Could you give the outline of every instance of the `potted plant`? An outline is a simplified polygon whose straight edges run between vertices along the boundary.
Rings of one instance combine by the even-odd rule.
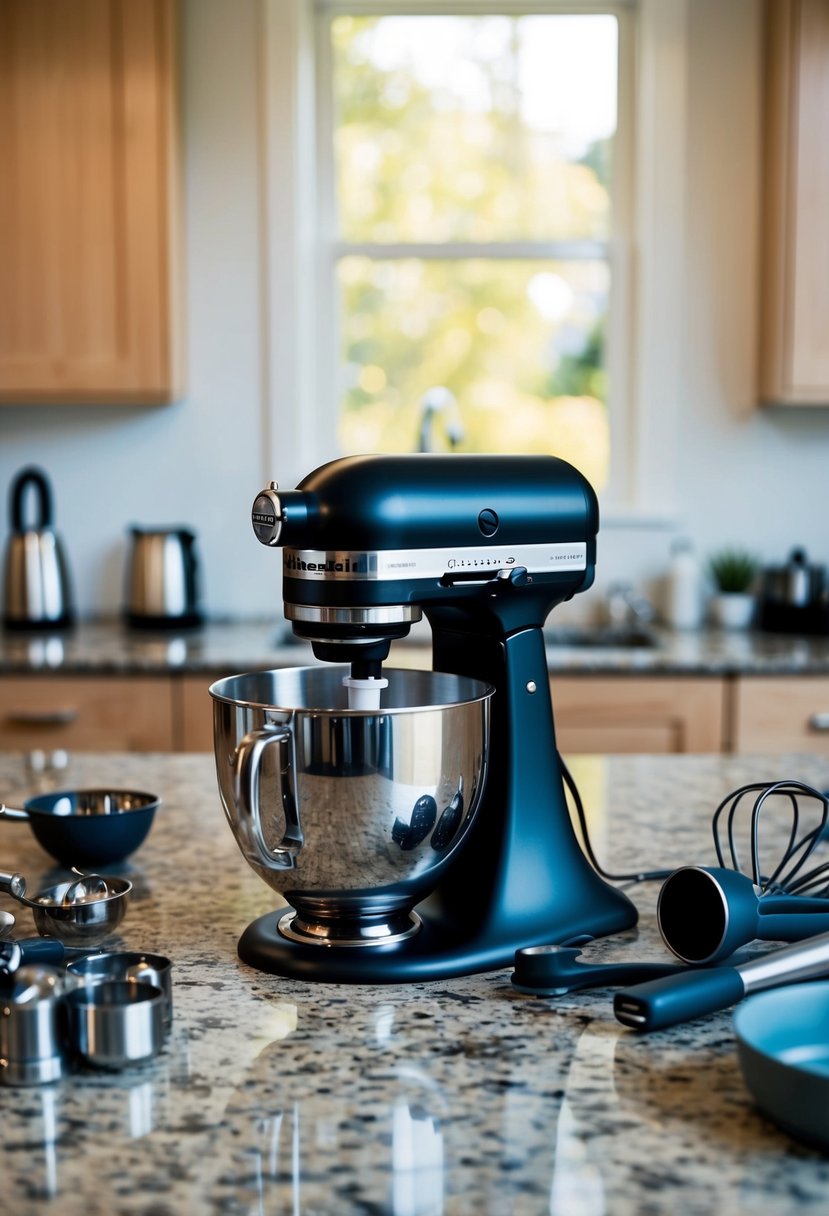
[[[751,623],[755,606],[753,586],[760,567],[759,559],[744,549],[730,548],[721,550],[710,557],[708,565],[715,592],[711,601],[712,617],[715,623],[725,628],[745,628]]]

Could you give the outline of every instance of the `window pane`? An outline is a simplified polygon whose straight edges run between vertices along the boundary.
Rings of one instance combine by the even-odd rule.
[[[460,451],[550,453],[564,457],[581,469],[597,489],[607,483],[609,440],[603,355],[609,279],[608,265],[600,261],[548,262],[481,260],[374,259],[350,255],[339,262],[344,374],[340,438],[345,452],[403,452],[424,448]],[[438,386],[452,394],[437,394],[434,402],[427,394]]]
[[[607,237],[609,228],[610,147],[617,121],[617,20],[611,15],[587,15],[338,17],[332,23],[335,123],[336,188],[342,238],[354,242],[545,240]]]

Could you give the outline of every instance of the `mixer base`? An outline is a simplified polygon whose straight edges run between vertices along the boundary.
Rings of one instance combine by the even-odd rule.
[[[632,927],[636,922],[636,910],[622,893],[607,889],[602,908],[574,918],[570,909],[558,924],[547,918],[544,924],[518,926],[512,934],[491,927],[447,926],[444,920],[429,914],[428,901],[417,909],[423,923],[418,934],[392,944],[364,946],[336,946],[298,943],[284,938],[277,927],[281,918],[291,913],[284,909],[268,914],[251,923],[241,936],[238,947],[239,959],[258,970],[285,977],[320,982],[366,984],[384,984],[433,981],[513,966],[515,951],[526,946],[558,943],[579,935],[603,936]]]

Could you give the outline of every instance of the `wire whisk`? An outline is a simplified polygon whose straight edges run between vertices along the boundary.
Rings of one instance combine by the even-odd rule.
[[[781,780],[770,783],[754,783],[743,786],[729,794],[716,809],[712,821],[715,848],[719,866],[746,873],[740,859],[737,840],[738,816],[741,806],[746,806],[749,795],[756,795],[751,806],[748,827],[748,845],[750,856],[750,876],[763,895],[784,892],[791,895],[809,895],[815,898],[829,898],[829,859],[804,870],[821,840],[829,839],[829,794],[796,780]],[[779,810],[781,800],[788,808],[790,819],[787,843],[774,869],[766,875],[761,864],[760,825],[764,812],[768,815],[772,809]],[[808,804],[811,814],[802,813],[800,803]]]

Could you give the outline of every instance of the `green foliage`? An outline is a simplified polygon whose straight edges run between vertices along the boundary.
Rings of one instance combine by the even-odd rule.
[[[715,585],[721,593],[744,593],[750,590],[752,584],[760,568],[759,558],[745,550],[731,548],[714,553],[709,560],[709,569]]]
[[[346,451],[411,451],[417,446],[420,430],[419,401],[435,384],[449,388],[456,398],[463,435],[460,450],[553,452],[577,463],[598,488],[606,480],[610,458],[604,342],[609,273],[604,261],[541,262],[492,259],[378,258],[356,253],[340,260],[338,267],[342,344],[341,442]],[[490,97],[491,105],[463,105],[458,94],[420,79],[415,71],[384,61],[375,48],[383,17],[339,17],[332,22],[336,126],[336,180],[342,236],[347,243],[381,244],[605,239],[610,227],[610,142],[601,139],[574,158],[553,133],[526,124],[511,82],[516,63],[507,53],[478,62],[478,96]],[[559,286],[561,308],[546,311],[531,291],[543,278]],[[471,41],[485,34],[485,17],[467,17]],[[437,449],[451,442],[437,425],[432,440]]]

